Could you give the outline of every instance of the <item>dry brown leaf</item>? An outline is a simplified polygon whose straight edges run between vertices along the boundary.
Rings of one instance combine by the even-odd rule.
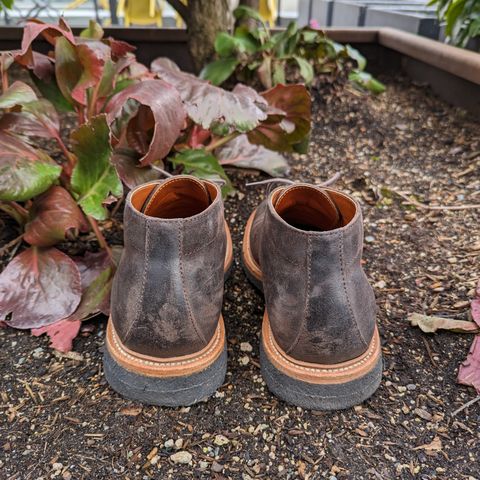
[[[440,437],[436,436],[429,444],[426,444],[413,448],[413,450],[424,450],[426,454],[433,455],[442,450],[442,445]]]
[[[447,330],[458,333],[476,333],[480,332],[480,328],[475,322],[458,320],[435,316],[429,316],[416,313],[412,313],[408,318],[412,326],[418,326],[423,332],[430,333],[436,332],[438,330]]]
[[[137,416],[142,412],[142,408],[140,407],[125,407],[120,410],[120,414],[122,415],[129,416]]]

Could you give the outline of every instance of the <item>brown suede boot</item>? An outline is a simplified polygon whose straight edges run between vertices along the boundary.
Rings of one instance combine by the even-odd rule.
[[[138,187],[130,192],[126,201],[124,217],[124,251],[113,283],[111,301],[111,317],[108,322],[104,363],[105,376],[110,385],[123,396],[150,404],[170,406],[190,405],[211,395],[224,381],[227,360],[224,323],[221,315],[224,277],[232,263],[232,244],[228,227],[225,222],[221,191],[216,184],[188,176],[177,176],[162,182],[153,182]]]
[[[291,186],[276,188],[251,216],[247,224],[243,245],[243,259],[247,274],[254,284],[264,291],[266,308],[262,327],[261,360],[262,373],[270,390],[285,401],[306,408],[326,410],[347,408],[361,402],[373,394],[381,382],[382,364],[380,340],[375,320],[376,308],[374,294],[361,265],[363,241],[363,228],[360,207],[352,197],[332,189],[305,184],[295,184]]]

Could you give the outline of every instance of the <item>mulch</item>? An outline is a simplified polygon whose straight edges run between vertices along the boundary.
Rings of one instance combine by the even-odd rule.
[[[477,395],[473,389],[456,384],[456,372],[471,343],[472,336],[452,333],[425,334],[409,325],[406,315],[415,312],[469,320],[469,305],[479,273],[480,239],[478,210],[450,211],[423,210],[408,205],[395,192],[411,195],[427,205],[455,205],[480,203],[480,131],[478,123],[466,113],[441,102],[427,89],[402,78],[383,77],[388,92],[376,98],[340,88],[323,87],[315,97],[312,143],[309,155],[291,157],[291,179],[321,182],[338,172],[342,175],[335,186],[356,195],[363,207],[365,223],[365,270],[376,291],[385,365],[384,381],[374,397],[358,407],[334,413],[307,411],[284,404],[269,393],[260,375],[258,349],[264,299],[247,281],[238,259],[245,220],[266,192],[260,187],[245,188],[245,182],[263,178],[253,171],[229,171],[239,193],[226,203],[226,214],[236,247],[235,268],[225,287],[224,317],[227,323],[229,363],[225,385],[207,402],[188,408],[170,409],[147,406],[124,400],[108,388],[102,372],[102,353],[105,330],[105,318],[87,322],[71,353],[63,355],[49,349],[48,340],[8,328],[0,330],[0,450],[0,479],[154,479],[226,478],[247,480],[252,478],[301,479],[471,479],[480,478],[480,403],[470,406],[454,416],[453,412]],[[122,238],[117,221],[106,223],[107,234],[116,244]],[[9,222],[0,232],[0,247],[16,236]],[[2,255],[5,264],[10,252]]]

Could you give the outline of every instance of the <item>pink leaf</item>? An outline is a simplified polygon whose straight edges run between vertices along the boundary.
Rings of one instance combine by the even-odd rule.
[[[7,324],[15,328],[26,329],[42,327],[52,324],[71,315],[75,310],[80,302],[82,293],[80,271],[72,259],[60,251],[54,248],[47,248],[31,247],[18,255],[10,262],[0,275],[0,319],[5,320]]]
[[[460,365],[457,378],[458,383],[474,387],[480,395],[480,335],[475,336],[475,337],[469,352],[465,361]]]
[[[35,336],[39,336],[46,333],[50,338],[50,346],[55,349],[65,353],[71,350],[73,340],[77,335],[80,329],[81,321],[77,320],[75,321],[61,320],[53,324],[39,328],[33,329],[30,332]]]
[[[472,302],[471,303],[471,307],[472,317],[475,322],[480,326],[480,282],[479,280],[476,290],[476,296]]]

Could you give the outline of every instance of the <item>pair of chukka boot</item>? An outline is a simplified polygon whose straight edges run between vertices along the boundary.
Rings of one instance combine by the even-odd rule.
[[[380,340],[375,319],[376,308],[374,295],[361,266],[363,239],[362,215],[357,201],[339,191],[307,184],[294,184],[274,189],[251,215],[246,226],[241,257],[248,277],[264,293],[265,305],[260,348],[260,359],[262,374],[270,390],[281,399],[297,406],[319,410],[343,409],[359,403],[374,393],[380,383],[382,372]],[[112,387],[123,396],[146,403],[167,406],[191,405],[208,397],[224,382],[227,362],[226,335],[222,316],[223,284],[233,262],[232,240],[225,218],[220,188],[214,183],[189,176],[176,176],[165,181],[145,184],[131,191],[126,202],[124,225],[125,247],[112,288],[111,317],[108,323],[104,364],[106,378]]]

